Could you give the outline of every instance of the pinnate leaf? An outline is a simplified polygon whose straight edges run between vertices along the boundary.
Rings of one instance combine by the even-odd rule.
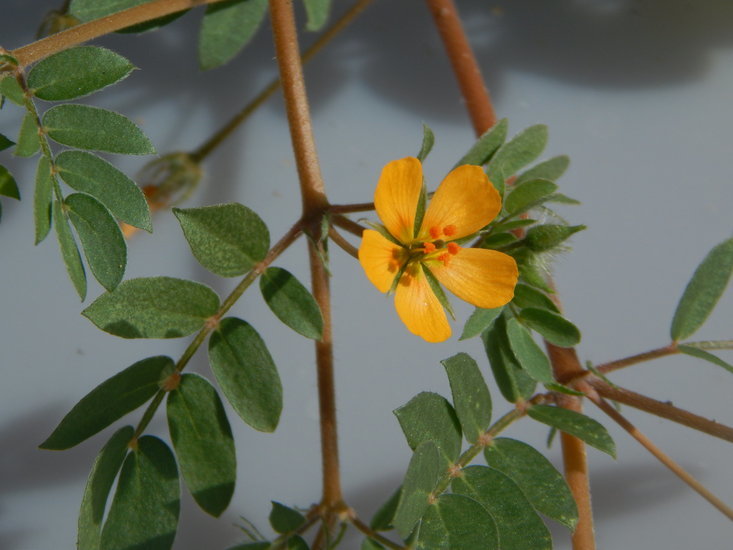
[[[422,519],[418,536],[418,548],[428,550],[461,550],[468,549],[499,550],[499,538],[496,526],[492,518],[481,504],[472,498],[459,494],[444,494],[439,497],[435,503],[429,506]]]
[[[222,320],[216,330],[212,333],[209,343],[209,359],[218,383],[229,402],[244,421],[257,430],[271,433],[277,426],[282,408],[282,387],[276,367],[264,342],[252,326],[243,320],[231,317]]]
[[[503,316],[499,316],[491,327],[482,334],[483,343],[496,381],[503,396],[509,401],[514,403],[521,399],[527,398],[534,390],[536,383],[521,367],[514,355],[510,347],[506,331],[506,322]]]
[[[571,347],[576,345],[580,342],[581,336],[580,332],[575,325],[560,315],[544,309],[531,307],[523,309],[518,318],[530,328],[538,332],[544,339],[560,347]]]
[[[476,362],[467,353],[460,353],[452,357],[442,361],[449,379],[456,413],[460,422],[464,436],[468,442],[475,443],[480,435],[488,428],[491,420],[492,406],[490,393]]]
[[[110,510],[102,532],[101,548],[105,550],[168,550],[172,547],[176,532],[180,508],[180,493],[178,473],[173,453],[164,442],[154,436],[143,436],[137,442],[137,448],[128,454],[124,462]]]
[[[442,472],[442,462],[438,448],[432,441],[424,441],[415,450],[408,466],[403,483],[402,489],[393,521],[394,525],[401,537],[407,538],[429,506],[429,498],[439,479]]]
[[[183,374],[178,387],[169,393],[167,401],[167,415],[169,430],[183,478],[192,495],[201,508],[213,516],[218,517],[228,506],[234,490],[236,474],[236,460],[233,436],[222,404],[216,390],[206,379],[194,374]]]
[[[515,174],[522,168],[536,159],[545,148],[548,137],[548,130],[546,125],[535,125],[525,129],[503,145],[496,153],[489,164],[488,171],[490,179],[502,187],[505,179]]]
[[[198,54],[200,69],[207,70],[215,68],[228,62],[250,41],[258,29],[267,11],[267,0],[230,0],[208,6],[201,27],[198,43]]]
[[[144,155],[156,153],[153,145],[138,127],[130,120],[119,113],[91,106],[74,104],[62,104],[51,108],[43,115],[42,124],[49,137],[61,144],[82,149],[95,150],[132,155]]]
[[[141,406],[154,396],[160,388],[160,382],[174,370],[174,362],[167,356],[155,356],[137,362],[107,380],[95,388],[77,403],[63,419],[50,436],[39,446],[44,449],[61,450],[73,447],[102,430],[125,415]]]
[[[461,448],[461,430],[459,421],[453,408],[447,400],[438,394],[430,392],[422,392],[413,398],[406,404],[394,411],[409,445],[414,450],[425,441],[432,441],[438,448],[445,463],[451,464],[458,458]]]
[[[27,83],[34,95],[42,100],[53,101],[73,99],[87,95],[124,79],[135,68],[128,60],[111,50],[94,46],[80,46],[58,52],[35,65],[28,75]]]
[[[99,328],[111,334],[125,338],[174,338],[186,336],[202,328],[206,320],[219,310],[219,299],[215,292],[205,285],[191,281],[167,277],[154,277],[127,280],[119,285],[115,290],[102,295],[81,313]]]
[[[260,289],[267,304],[276,316],[285,324],[303,336],[317,340],[321,339],[323,327],[323,320],[320,309],[310,292],[290,273],[284,269],[276,267],[270,267],[260,277]]]
[[[540,347],[535,343],[530,332],[526,329],[515,319],[512,319],[507,322],[507,334],[511,350],[522,368],[535,380],[542,383],[552,383],[555,381],[549,359]]]
[[[456,166],[467,164],[482,166],[487,163],[503,143],[506,137],[508,127],[508,123],[507,119],[502,119],[483,134],[465,155],[457,162]]]
[[[228,277],[244,274],[265,257],[269,247],[269,233],[265,224],[255,212],[237,202],[191,209],[173,209],[196,259],[206,268],[218,275]]]
[[[459,340],[465,340],[474,337],[478,335],[491,326],[495,319],[500,315],[504,308],[483,309],[485,308],[476,308],[465,324]]]
[[[65,204],[69,217],[75,228],[80,240],[89,266],[96,279],[108,290],[113,290],[123,278],[126,265],[127,253],[126,245],[119,226],[101,203],[91,196],[81,193],[75,193],[68,196],[65,200]]]
[[[70,227],[68,220],[61,204],[58,200],[54,200],[53,207],[53,215],[54,223],[59,244],[59,248],[69,276],[82,302],[86,295],[86,276],[80,253]]]
[[[71,187],[77,191],[86,193],[94,197],[106,207],[115,217],[124,222],[147,231],[152,232],[152,227],[148,205],[143,194],[134,182],[110,163],[90,153],[82,151],[64,151],[55,157],[55,165],[61,178]]]
[[[484,453],[487,463],[493,468],[502,472],[515,482],[535,509],[545,515],[561,523],[570,529],[574,529],[578,519],[577,507],[572,495],[563,477],[541,453],[526,443],[508,438],[497,438],[485,449]]]
[[[724,241],[713,248],[699,265],[688,284],[679,302],[674,315],[670,331],[671,338],[676,341],[690,337],[699,329],[711,313],[725,289],[733,271],[733,238]]]
[[[616,456],[615,444],[605,427],[593,419],[577,412],[559,407],[544,405],[532,405],[528,410],[528,414],[531,418],[576,437],[612,457]]]
[[[103,516],[110,491],[125,458],[129,445],[134,433],[132,426],[125,426],[117,431],[102,449],[96,459],[88,478],[83,497],[78,522],[77,550],[99,550]]]

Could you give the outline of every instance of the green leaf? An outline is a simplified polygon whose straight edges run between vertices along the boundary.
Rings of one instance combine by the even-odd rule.
[[[173,372],[174,366],[172,359],[164,356],[157,356],[138,361],[99,385],[78,402],[64,418],[50,436],[39,447],[51,450],[63,450],[73,447],[102,430],[125,415],[141,406],[153,397],[160,388],[160,383]]]
[[[540,204],[557,190],[557,185],[549,180],[537,179],[533,179],[515,186],[507,196],[504,201],[504,208],[508,215],[515,216],[524,212]]]
[[[200,69],[205,70],[213,69],[230,61],[252,38],[258,29],[267,11],[267,0],[230,0],[208,6],[202,24],[198,41],[198,54]]]
[[[721,367],[733,373],[733,365],[731,365],[717,356],[697,347],[685,345],[679,345],[678,350],[684,354],[704,360]]]
[[[499,316],[491,327],[482,334],[483,343],[496,381],[503,396],[509,401],[514,403],[531,395],[537,383],[525,373],[514,356],[511,350],[506,332],[506,322],[503,316]]]
[[[167,417],[170,434],[183,478],[193,497],[202,509],[213,516],[218,517],[228,506],[234,491],[236,475],[236,460],[234,443],[231,430],[224,408],[216,390],[206,379],[194,374],[183,374],[178,387],[169,393],[167,401]]]
[[[408,466],[405,476],[401,493],[393,521],[395,527],[401,537],[407,538],[429,506],[429,498],[442,473],[442,462],[438,448],[432,441],[425,441],[416,448]]]
[[[206,268],[218,275],[226,277],[238,276],[245,273],[266,256],[269,246],[269,233],[265,224],[251,209],[237,203],[219,205],[188,209],[173,209],[196,259]]]
[[[555,381],[549,359],[539,346],[535,343],[530,332],[526,329],[515,319],[510,319],[507,323],[507,334],[511,350],[522,368],[535,380],[541,383],[553,383]]]
[[[83,497],[78,521],[77,550],[99,550],[103,516],[109,493],[126,456],[128,445],[134,434],[133,426],[125,426],[117,431],[102,449],[96,459],[88,478]]]
[[[428,125],[423,123],[423,138],[421,148],[416,157],[422,162],[424,161],[431,151],[434,145],[435,138],[433,133],[431,129]]]
[[[178,473],[173,453],[164,442],[154,436],[142,436],[137,443],[137,449],[129,454],[125,460],[108,516],[102,532],[101,547],[105,550],[169,550],[172,546],[176,532],[180,507],[180,494]]]
[[[480,503],[486,510],[495,522],[502,550],[552,550],[552,540],[550,532],[515,482],[500,471],[483,466],[470,466],[462,470],[462,475],[451,482],[453,492],[470,498]]]
[[[9,197],[20,200],[19,190],[15,179],[5,166],[0,165],[0,195]]]
[[[69,14],[84,22],[95,20],[114,13],[149,2],[151,0],[72,0],[69,9]],[[139,33],[166,25],[186,13],[187,9],[170,15],[157,18],[119,30],[118,33]]]
[[[559,224],[546,224],[533,227],[528,230],[524,239],[524,243],[528,249],[534,252],[542,252],[550,250],[558,246],[574,234],[585,229],[585,225],[570,226]]]
[[[494,521],[483,506],[475,500],[459,494],[444,494],[439,497],[435,503],[428,508],[421,522],[417,543],[417,548],[427,550],[466,550],[470,549],[493,550],[499,550],[499,538]]]
[[[81,313],[99,328],[111,334],[125,338],[176,338],[186,336],[202,328],[207,319],[215,314],[219,308],[219,299],[215,292],[205,285],[191,281],[167,277],[154,277],[127,280],[119,285],[115,290],[102,295]]]
[[[699,265],[688,284],[679,302],[674,315],[670,331],[671,337],[675,342],[689,337],[699,329],[711,313],[725,289],[733,271],[733,238],[724,241],[713,248]]]
[[[446,310],[452,319],[455,319],[455,314],[452,306],[439,281],[428,267],[423,263],[419,263],[433,293],[442,307]],[[395,277],[395,285],[400,279],[399,277]]]
[[[595,420],[577,412],[559,407],[544,405],[532,405],[528,410],[528,415],[535,420],[574,436],[612,457],[616,457],[615,444],[605,428]]]
[[[512,301],[515,305],[521,308],[536,308],[545,309],[559,314],[559,310],[552,300],[542,291],[530,285],[520,283],[515,286],[514,293],[514,297]]]
[[[156,152],[152,144],[139,128],[130,120],[122,115],[112,111],[86,105],[68,104],[62,104],[51,108],[43,114],[42,122],[43,128],[50,138],[64,145],[85,149],[132,155],[143,155],[152,154]]]
[[[127,251],[125,241],[119,226],[112,217],[104,206],[91,196],[80,193],[75,193],[68,196],[65,200],[65,205],[68,210],[69,217],[75,228],[81,242],[89,266],[96,279],[108,290],[113,290],[123,278],[127,259]]]
[[[489,249],[500,249],[519,240],[517,237],[511,233],[494,233],[494,234],[484,237],[481,243],[481,247]]]
[[[77,191],[86,193],[94,197],[100,202],[116,217],[124,222],[152,233],[152,226],[148,204],[143,194],[136,184],[124,174],[108,162],[93,154],[81,151],[64,151],[55,157],[55,166],[61,178],[71,187]]]
[[[384,550],[385,547],[377,542],[367,538],[363,540],[360,550]]]
[[[459,421],[453,408],[447,400],[438,394],[430,392],[422,392],[413,398],[406,404],[393,411],[399,422],[409,446],[414,450],[425,441],[432,441],[438,448],[445,463],[452,464],[458,458],[461,448],[461,430]]]
[[[37,167],[35,179],[34,204],[35,242],[36,245],[43,241],[50,231],[51,223],[53,183],[54,183],[48,159],[43,155],[39,160]]]
[[[386,502],[377,510],[370,523],[371,528],[376,531],[386,531],[394,529],[393,521],[394,517],[403,487],[399,486]]]
[[[40,150],[40,143],[37,123],[35,117],[30,113],[25,113],[17,139],[17,143],[14,152],[15,156],[26,157],[32,157]]]
[[[5,136],[6,135],[0,134],[0,151],[7,149],[13,145],[16,143],[9,139]]]
[[[36,97],[49,101],[57,101],[78,98],[93,93],[117,82],[128,76],[134,68],[128,60],[116,53],[107,49],[94,46],[80,46],[61,51],[39,62],[30,72],[27,79],[28,86]]]
[[[446,370],[452,393],[456,414],[460,422],[464,436],[468,442],[475,443],[478,439],[488,428],[491,421],[492,405],[490,393],[478,366],[472,357],[465,353],[460,353],[441,362]]]
[[[573,530],[578,520],[578,513],[576,504],[564,478],[542,454],[528,444],[508,438],[496,438],[484,451],[487,463],[493,468],[502,472],[514,481],[521,489],[524,495],[536,510]]]
[[[501,119],[491,128],[483,134],[471,148],[455,165],[458,166],[468,164],[481,166],[487,163],[503,143],[506,137],[508,125],[507,119]]]
[[[331,0],[303,0],[306,9],[307,21],[306,29],[309,31],[316,31],[321,30],[328,18],[331,4]]]
[[[0,94],[14,103],[20,106],[25,106],[25,98],[23,90],[17,80],[11,73],[6,76],[0,77]]]
[[[503,307],[490,309],[476,308],[465,324],[459,340],[464,340],[475,337],[491,326],[496,318],[503,311]]]
[[[82,302],[86,295],[86,277],[80,254],[69,224],[68,220],[61,204],[58,200],[54,200],[53,207],[53,215],[54,223],[59,244],[59,248],[69,276]]]
[[[572,347],[576,345],[580,342],[581,336],[580,332],[575,325],[560,315],[544,309],[535,308],[530,308],[522,309],[519,316],[520,320],[530,328],[536,331],[548,341],[560,347]]]
[[[285,506],[278,502],[272,501],[272,509],[269,516],[269,521],[274,531],[281,534],[292,532],[299,528],[306,520],[304,516],[298,511],[292,508]]]
[[[305,337],[320,340],[323,328],[323,320],[319,306],[309,291],[290,273],[284,269],[276,267],[270,267],[260,277],[260,289],[267,304],[275,315],[286,325]]]
[[[570,161],[569,156],[562,155],[551,158],[546,161],[540,163],[524,172],[518,177],[515,183],[517,186],[522,183],[535,179],[542,179],[549,180],[554,182],[562,176],[568,168]]]
[[[277,426],[282,408],[282,387],[276,367],[263,340],[251,325],[237,318],[225,318],[212,334],[209,343],[209,357],[212,369],[221,388],[229,402],[244,421],[257,430],[271,433]]]
[[[490,180],[501,186],[507,178],[515,174],[519,170],[533,161],[541,154],[546,145],[548,137],[548,128],[544,125],[534,125],[522,131],[498,150],[489,164],[488,171]]]

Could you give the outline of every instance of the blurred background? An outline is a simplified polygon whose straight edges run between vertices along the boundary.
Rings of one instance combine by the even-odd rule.
[[[572,239],[572,251],[554,258],[555,278],[567,317],[582,329],[581,359],[600,363],[666,345],[673,310],[695,267],[714,245],[731,236],[733,121],[733,3],[723,0],[457,0],[500,116],[509,118],[511,135],[536,122],[550,126],[550,143],[542,158],[568,153],[572,166],[559,182],[560,190],[583,204],[558,209],[570,222],[589,225]],[[101,332],[78,313],[103,290],[92,281],[86,304],[80,304],[63,268],[54,236],[33,247],[32,194],[33,162],[12,158],[8,163],[21,187],[22,203],[4,199],[0,238],[0,350],[0,549],[41,550],[75,547],[77,510],[92,461],[112,428],[66,452],[36,449],[67,411],[93,387],[141,358],[162,353],[178,358],[187,343],[181,340],[126,341]],[[323,174],[332,203],[369,202],[383,164],[418,152],[424,122],[433,128],[437,143],[424,168],[433,189],[475,138],[428,10],[420,0],[377,1],[307,67],[306,74]],[[440,360],[464,350],[490,375],[480,339],[430,345],[406,332],[389,299],[378,295],[354,259],[331,247],[341,460],[345,498],[367,519],[400,482],[411,453],[391,412],[422,390],[451,394]],[[256,291],[246,294],[231,313],[251,321],[266,341],[283,378],[285,406],[275,434],[255,433],[228,408],[237,446],[238,478],[233,502],[219,520],[204,515],[185,491],[176,550],[222,549],[246,539],[237,526],[242,515],[268,533],[269,500],[305,508],[319,499],[320,471],[316,388],[312,344],[278,323]],[[122,112],[140,124],[160,153],[195,148],[277,74],[268,21],[243,53],[227,66],[203,73],[197,69],[196,39],[203,11],[199,8],[159,31],[136,36],[115,35],[96,42],[124,54],[140,69],[119,85],[82,101]],[[590,406],[586,412],[606,424],[618,447],[618,461],[589,449],[599,548],[720,549],[731,539],[731,523]],[[299,216],[300,202],[283,105],[278,95],[270,101],[205,162],[206,177],[186,206],[238,201],[255,210],[268,224],[274,242]],[[632,367],[611,377],[615,383],[732,425],[731,373],[688,357],[674,357]],[[732,448],[729,444],[625,407],[627,417],[726,502],[733,503]],[[210,275],[192,257],[174,215],[164,211],[154,217],[155,234],[138,233],[129,242],[127,277],[166,275],[195,279],[225,295],[236,283]],[[42,16],[62,1],[2,0],[0,44],[9,50],[31,42]],[[695,340],[733,338],[733,292],[728,292]],[[559,466],[559,445],[545,449],[546,429],[526,419],[505,434],[534,444]],[[305,248],[296,245],[276,263],[308,282]],[[0,132],[15,136],[22,112],[10,103],[0,113]],[[131,176],[149,159],[119,156],[116,163]],[[194,358],[190,370],[210,377],[203,351]],[[495,416],[510,410],[492,382]],[[569,549],[568,533],[552,526],[557,549]],[[456,302],[458,335],[472,308]],[[167,438],[164,416],[159,414],[149,431]],[[344,548],[358,548],[360,537],[352,533]],[[351,4],[337,0],[332,18]],[[304,32],[304,45],[315,37]]]

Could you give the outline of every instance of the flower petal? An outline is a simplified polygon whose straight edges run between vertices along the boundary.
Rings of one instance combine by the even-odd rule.
[[[395,277],[398,273],[400,266],[398,260],[402,252],[402,248],[389,241],[376,230],[364,230],[359,252],[359,260],[369,280],[382,292],[387,292],[391,287]]]
[[[463,165],[452,170],[440,184],[428,206],[419,234],[420,238],[427,238],[430,234],[433,239],[454,240],[474,233],[494,219],[501,209],[501,198],[481,167],[473,165]],[[449,228],[448,232],[443,232],[444,228]]]
[[[512,300],[518,277],[518,269],[514,258],[504,253],[493,250],[473,248],[462,248],[445,264],[441,262],[429,262],[428,267],[438,280],[455,295],[477,307],[489,309],[502,306]]]
[[[431,288],[426,276],[419,267],[411,274],[405,273],[396,288],[395,293],[395,305],[398,315],[410,331],[429,342],[441,342],[449,338],[451,334],[451,329],[446,317],[445,311]]]
[[[408,157],[403,159],[392,161],[383,168],[374,196],[375,207],[378,215],[391,235],[401,242],[408,243],[413,239],[416,212],[423,183],[422,166],[419,160],[413,157]]]

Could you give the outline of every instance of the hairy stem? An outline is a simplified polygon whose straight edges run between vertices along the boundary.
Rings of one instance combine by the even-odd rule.
[[[659,348],[610,362],[597,365],[596,370],[601,373],[604,374],[643,362],[678,353],[677,344],[673,342],[667,346]]]
[[[216,3],[223,0],[157,0],[139,5],[71,28],[56,34],[52,35],[10,52],[12,56],[16,58],[20,67],[25,67],[48,56],[63,50],[127,27],[198,6]]]
[[[239,125],[243,122],[275,93],[280,87],[280,79],[276,78],[238,113],[197,149],[190,154],[193,159],[200,162],[214,150],[230,135],[236,130]],[[326,45],[351,23],[374,0],[358,0],[347,12],[322,33],[319,37],[303,54],[301,61],[304,65],[309,61]]]
[[[404,550],[406,547],[393,542],[372,529],[366,524],[358,518],[355,517],[351,519],[351,523],[360,531],[370,538],[380,543],[386,547],[395,550]]]

